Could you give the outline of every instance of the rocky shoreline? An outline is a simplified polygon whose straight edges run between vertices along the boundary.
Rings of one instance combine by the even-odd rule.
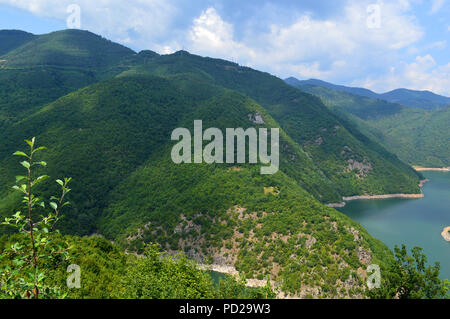
[[[396,194],[374,195],[362,195],[346,197],[343,197],[343,202],[326,204],[326,206],[333,208],[341,208],[346,206],[346,202],[356,200],[365,200],[386,199],[398,198],[409,199],[416,199],[423,198],[424,194],[422,193],[420,194]],[[422,181],[425,182],[427,181]]]
[[[383,199],[400,198],[412,199],[423,198],[425,194],[387,194],[383,195],[359,195],[357,196],[343,197],[343,201],[361,200]]]
[[[444,239],[445,240],[449,242],[450,242],[450,227],[446,227],[441,234]]]
[[[200,270],[213,271],[219,273],[231,275],[235,277],[237,279],[239,275],[239,273],[236,269],[235,267],[227,265],[222,265],[214,264],[210,265],[200,264],[199,267]],[[258,288],[263,287],[267,284],[266,280],[251,279],[247,279],[247,281],[246,286],[252,288]],[[273,288],[277,288],[277,284],[276,282],[271,280],[270,282]]]
[[[419,187],[422,188],[426,182],[427,183],[431,181],[429,179],[425,179],[425,180],[420,181]]]
[[[346,203],[344,202],[339,202],[341,203],[336,203],[326,204],[326,206],[333,208],[341,208],[346,206]]]
[[[450,167],[440,168],[427,168],[419,167],[415,167],[413,168],[417,171],[437,171],[446,172],[450,172]]]
[[[423,198],[425,194],[421,193],[419,194],[394,194],[372,195],[361,195],[345,197],[342,198],[343,202],[337,203],[330,203],[325,205],[332,208],[341,208],[346,206],[346,202],[356,200],[363,200],[386,199],[398,198],[409,199],[416,199]],[[420,181],[419,187],[422,188],[424,184],[430,181],[431,180],[426,179]]]

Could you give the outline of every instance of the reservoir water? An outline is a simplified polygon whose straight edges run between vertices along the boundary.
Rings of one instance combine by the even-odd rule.
[[[429,263],[441,262],[441,279],[450,279],[450,242],[446,242],[441,235],[444,228],[450,225],[450,172],[423,172],[425,177],[431,181],[423,186],[424,199],[394,199],[372,200],[360,200],[348,202],[346,206],[339,210],[361,224],[371,235],[385,243],[391,250],[396,245],[406,244],[408,250],[415,246],[423,247]]]

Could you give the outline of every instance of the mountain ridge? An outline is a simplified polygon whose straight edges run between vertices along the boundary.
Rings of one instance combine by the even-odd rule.
[[[401,88],[380,94],[364,88],[352,87],[334,84],[324,81],[315,79],[303,80],[299,80],[293,77],[290,77],[284,80],[289,84],[295,86],[308,85],[319,86],[328,88],[360,96],[383,100],[393,103],[395,103],[410,107],[419,108],[430,110],[443,108],[450,105],[450,97],[439,95],[427,90],[420,91]]]
[[[356,95],[321,86],[307,85],[297,85],[298,89],[315,95],[322,99],[323,103],[337,116],[355,124],[364,134],[385,147],[407,163],[414,166],[447,167],[450,163],[450,150],[448,141],[450,137],[448,126],[450,119],[450,106],[434,110],[425,110],[418,108],[412,108],[376,99]]]

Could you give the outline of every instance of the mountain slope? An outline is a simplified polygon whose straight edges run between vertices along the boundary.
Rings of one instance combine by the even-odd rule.
[[[297,87],[303,91],[316,95],[321,98],[325,105],[338,116],[346,119],[355,124],[363,133],[384,146],[404,161],[412,165],[427,167],[446,167],[450,165],[450,143],[450,131],[448,127],[450,107],[433,111],[428,111],[416,108],[410,108],[380,100],[357,96],[319,86],[301,85]]]
[[[27,42],[32,40],[36,36],[30,33],[18,30],[0,30],[0,56],[6,54],[6,53],[19,47]]]
[[[395,90],[381,94],[376,93],[367,89],[337,85],[323,81],[314,79],[306,80],[302,81],[292,77],[285,80],[287,83],[295,87],[307,85],[323,87],[337,91],[344,92],[373,99],[383,100],[391,103],[400,104],[405,106],[429,110],[440,109],[450,105],[450,97],[441,96],[429,91],[421,91],[402,89]]]
[[[31,40],[2,56],[5,67],[38,66],[46,65],[57,66],[65,66],[89,68],[107,67],[119,62],[123,58],[134,54],[134,51],[121,45],[112,42],[87,31],[75,30],[64,30],[42,35],[36,36]]]
[[[37,36],[17,31],[1,31],[0,36],[7,37],[8,41],[4,47],[8,47],[8,52],[0,58],[0,129],[19,121],[25,116],[35,111],[40,107],[55,100],[60,97],[85,86],[113,76],[123,71],[120,62],[123,59],[131,58],[135,55],[133,51],[86,31],[74,30],[66,30]]]
[[[215,165],[197,164],[175,165],[170,158],[170,132],[177,127],[192,127],[193,119],[204,119],[204,127],[259,127],[249,119],[248,114],[260,113],[266,123],[264,127],[280,127],[262,107],[247,97],[235,92],[214,86],[196,83],[197,91],[191,93],[189,89],[180,87],[183,82],[150,76],[132,75],[122,77],[93,85],[59,99],[7,130],[6,146],[0,154],[2,171],[0,177],[0,185],[9,185],[20,168],[10,155],[15,147],[24,137],[35,133],[39,142],[50,147],[42,159],[59,165],[50,168],[49,175],[53,178],[70,174],[74,179],[70,198],[73,208],[66,213],[61,225],[64,233],[89,234],[99,232],[133,250],[140,251],[144,242],[160,242],[167,250],[181,250],[201,262],[212,262],[235,267],[250,278],[263,279],[267,274],[280,285],[285,292],[297,296],[362,296],[365,290],[364,277],[365,269],[369,262],[379,263],[383,267],[392,256],[387,248],[368,234],[362,227],[340,213],[321,204],[282,170],[289,171],[292,164],[284,163],[276,175],[260,175],[259,165]],[[17,197],[2,189],[0,212],[11,215]],[[286,153],[291,146],[289,137],[282,131],[281,147]],[[194,83],[195,78],[190,78],[188,83]],[[198,91],[204,92],[199,98]]]
[[[324,87],[307,84],[308,85],[301,85],[295,86],[300,89],[300,90],[320,97],[322,101],[328,108],[332,108],[333,112],[337,108],[341,109],[360,118],[365,120],[383,117],[397,114],[407,108],[399,104],[395,104],[382,100],[365,97],[344,92]]]
[[[205,81],[237,91],[250,97],[266,109],[269,114],[276,120],[287,134],[303,149],[319,171],[330,181],[341,196],[348,196],[366,193],[376,194],[401,192],[408,193],[415,193],[419,191],[417,184],[420,177],[414,170],[404,164],[381,147],[372,142],[360,133],[357,128],[340,122],[318,99],[294,89],[276,77],[225,61],[216,59],[204,58],[181,51],[174,54],[156,57],[144,64],[140,64],[124,74],[152,74],[168,77],[180,76],[184,74],[194,74]],[[330,195],[318,192],[318,199],[324,202],[330,202]]]
[[[404,161],[413,165],[425,167],[450,167],[450,107],[438,110],[422,112],[416,109],[407,109],[393,116],[371,120],[368,124],[383,133],[383,138],[387,148],[397,153]]]
[[[327,88],[342,92],[344,92],[360,96],[371,98],[378,98],[378,94],[370,90],[363,88],[350,87],[339,85],[334,84],[324,81],[316,79],[303,80],[299,80],[293,77],[288,77],[290,78],[285,79],[285,82],[295,87],[307,85]]]
[[[439,109],[450,105],[450,98],[435,94],[429,91],[418,91],[403,89],[398,89],[382,94],[381,93],[381,98],[391,102],[400,104],[416,108],[421,108],[426,110],[430,110]]]
[[[47,153],[48,159],[60,164],[48,173],[53,176],[71,174],[74,178],[74,188],[79,190],[74,201],[77,205],[73,212],[74,216],[69,216],[62,222],[68,225],[64,227],[71,233],[82,234],[90,234],[95,231],[97,218],[108,201],[107,194],[117,183],[145,161],[161,141],[166,142],[179,116],[191,101],[181,94],[165,80],[148,78],[143,79],[117,80],[93,85],[64,97],[29,116],[20,122],[9,127],[2,133],[3,146],[0,150],[0,157],[5,168],[0,174],[1,185],[8,185],[17,170],[10,155],[14,148],[27,136],[36,135],[44,145],[52,145],[52,153]],[[3,196],[6,189],[2,188]]]
[[[150,51],[145,51],[138,54],[85,31],[68,30],[41,36],[10,52],[5,57],[9,60],[0,75],[5,79],[0,86],[0,107],[0,124],[5,127],[19,121],[30,112],[35,112],[44,104],[78,88],[115,75],[125,70],[124,74],[149,74],[168,77],[178,76],[180,85],[186,87],[192,93],[197,91],[188,81],[180,79],[185,75],[248,95],[263,106],[283,128],[292,140],[291,144],[300,149],[295,156],[298,162],[290,171],[290,176],[296,179],[298,183],[322,202],[333,202],[340,201],[341,197],[369,193],[377,194],[398,192],[415,193],[419,191],[418,186],[419,177],[411,170],[385,152],[366,140],[355,128],[344,127],[317,99],[300,93],[273,76],[221,60],[202,58],[182,51],[172,55],[160,56]],[[17,82],[8,80],[19,75],[23,76]],[[388,182],[394,173],[395,184]],[[82,65],[92,66],[83,69]],[[20,65],[20,71],[14,68]],[[28,80],[30,85],[24,85]],[[36,80],[41,77],[43,81]]]

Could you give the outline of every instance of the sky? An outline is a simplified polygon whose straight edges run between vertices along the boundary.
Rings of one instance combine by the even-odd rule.
[[[428,90],[450,97],[450,0],[299,0],[295,1],[281,0],[273,1],[261,0],[73,0],[0,0],[0,29],[18,29],[37,34],[41,34],[68,28],[77,28],[91,31],[138,51],[149,49],[165,55],[183,49],[195,54],[225,59],[285,78],[291,76],[301,79],[315,78],[338,84],[364,87],[381,93],[398,88]]]

